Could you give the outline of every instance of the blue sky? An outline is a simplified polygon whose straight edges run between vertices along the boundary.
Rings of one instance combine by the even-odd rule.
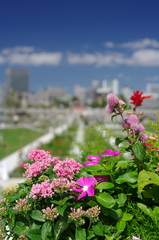
[[[30,91],[36,91],[46,87],[52,86],[65,88],[70,93],[75,85],[80,85],[88,88],[93,80],[111,80],[115,78],[119,79],[120,87],[129,86],[136,90],[144,91],[147,83],[159,83],[159,13],[158,15],[159,4],[159,0],[55,0],[2,0],[0,3],[0,84],[5,82],[7,68],[26,69],[30,71]]]

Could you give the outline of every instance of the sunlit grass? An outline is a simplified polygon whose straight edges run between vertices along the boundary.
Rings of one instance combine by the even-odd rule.
[[[40,137],[43,134],[41,133],[35,132],[31,130],[22,128],[16,128],[12,129],[0,129],[0,159],[4,158],[5,157],[29,143]]]

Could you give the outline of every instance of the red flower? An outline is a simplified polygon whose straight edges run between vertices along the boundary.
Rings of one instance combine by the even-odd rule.
[[[135,108],[141,106],[142,103],[144,99],[149,98],[153,97],[151,96],[153,95],[142,96],[143,92],[137,91],[135,91],[131,97],[130,99],[133,101],[129,103],[136,105],[135,106]]]

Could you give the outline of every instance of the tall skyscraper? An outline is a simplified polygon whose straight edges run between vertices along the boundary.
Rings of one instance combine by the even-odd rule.
[[[19,92],[28,92],[29,90],[29,72],[27,70],[15,69],[8,69],[6,73],[6,85],[7,93],[9,90],[13,90]]]

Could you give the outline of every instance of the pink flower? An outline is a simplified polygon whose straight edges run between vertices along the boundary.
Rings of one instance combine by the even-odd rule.
[[[100,163],[100,160],[93,160],[91,161],[86,161],[83,163],[82,164],[86,166],[86,167],[98,164]]]
[[[62,192],[66,192],[71,191],[73,190],[75,186],[75,182],[71,180],[71,181],[66,178],[59,177],[61,178],[54,178],[52,182],[52,188],[55,190],[53,191],[58,193]]]
[[[53,170],[57,176],[65,178],[73,179],[74,174],[77,173],[81,170],[82,166],[82,164],[78,163],[78,162],[71,158],[66,158],[66,159],[62,161],[58,161],[55,165]]]
[[[42,160],[45,159],[51,158],[51,156],[50,152],[44,150],[38,149],[33,149],[35,150],[31,150],[28,156],[28,159],[35,162],[36,161]]]
[[[48,196],[52,196],[54,193],[52,189],[52,184],[48,181],[50,180],[46,180],[40,184],[36,183],[38,184],[33,184],[32,187],[30,194],[30,196],[29,197],[34,199],[37,200],[35,199],[43,197],[46,198]]]
[[[109,93],[111,94],[108,94],[106,99],[108,104],[107,105],[105,109],[107,113],[111,113],[116,110],[119,114],[120,113],[122,109],[122,105],[126,103],[125,102],[119,99],[114,93]]]
[[[130,125],[136,123],[138,123],[139,122],[138,117],[134,114],[132,114],[128,116],[127,119],[127,123]]]
[[[96,175],[94,176],[98,183],[100,183],[104,181],[108,181],[108,177],[104,175]]]
[[[101,157],[114,156],[120,155],[122,153],[118,151],[114,151],[109,149],[105,149],[104,152],[100,153],[102,152],[98,152],[100,156]]]
[[[109,93],[111,94],[108,94],[106,99],[108,104],[110,107],[114,107],[115,105],[119,104],[119,98],[113,93]]]
[[[141,134],[139,137],[140,140],[142,141],[146,141],[148,138],[149,137],[145,134]]]
[[[95,155],[88,155],[87,158],[91,160],[100,160],[100,157]]]
[[[136,237],[132,236],[134,237],[130,240],[143,240],[139,238],[141,237],[140,236]]]
[[[93,177],[90,176],[86,177],[80,177],[76,182],[76,184],[82,187],[83,188],[74,188],[74,191],[79,192],[83,192],[79,195],[78,200],[86,196],[86,195],[91,196],[93,196],[95,193],[94,187],[96,183],[96,179]]]

